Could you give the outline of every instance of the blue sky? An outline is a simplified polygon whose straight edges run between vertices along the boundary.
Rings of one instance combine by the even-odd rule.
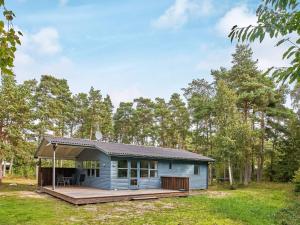
[[[255,9],[260,1],[200,0],[121,0],[16,0],[7,2],[7,7],[15,12],[17,17],[14,22],[15,26],[24,33],[23,42],[17,53],[15,71],[18,81],[22,82],[27,79],[39,78],[41,74],[48,74],[67,79],[73,92],[87,92],[91,86],[101,90],[103,94],[110,94],[116,107],[120,101],[129,101],[136,97],[142,96],[153,98],[160,96],[168,99],[172,93],[178,92],[195,78],[204,78],[211,81],[210,69],[217,69],[221,66],[229,67],[234,46],[226,36],[231,27],[236,24],[246,25],[255,23]],[[264,69],[274,65],[282,65],[280,58],[281,50],[273,47],[276,41],[267,39],[263,46],[253,45],[254,57],[259,60],[260,69]]]

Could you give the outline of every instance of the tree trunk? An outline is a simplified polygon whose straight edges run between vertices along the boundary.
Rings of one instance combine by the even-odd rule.
[[[244,167],[240,166],[240,170],[239,179],[239,183],[242,184],[243,182],[243,168]]]
[[[212,164],[209,164],[209,185],[212,185]]]
[[[2,176],[5,177],[6,175],[6,162],[4,158],[3,163]]]
[[[12,175],[13,169],[14,157],[13,155],[10,161],[9,170],[9,175]]]
[[[246,187],[248,184],[248,169],[247,165],[245,165],[244,170],[244,179],[243,183]]]
[[[257,178],[257,182],[260,182],[262,179],[263,170],[264,158],[264,144],[265,128],[265,114],[263,111],[261,114],[261,119],[260,123],[261,129],[261,143],[259,155],[258,159],[258,163]]]
[[[90,140],[92,140],[93,134],[93,126],[91,124],[90,131]]]
[[[233,178],[231,165],[230,158],[228,161],[228,165],[229,179],[230,185],[232,189],[233,186]]]
[[[244,158],[245,159],[244,166],[244,180],[243,184],[247,186],[249,182],[249,171],[250,173],[249,169],[250,159],[249,150],[248,146],[245,147]],[[248,120],[248,102],[246,101],[244,101],[244,110],[243,108],[244,114],[244,123],[246,124]]]
[[[2,182],[2,167],[3,169],[2,164],[3,160],[0,158],[0,185]]]

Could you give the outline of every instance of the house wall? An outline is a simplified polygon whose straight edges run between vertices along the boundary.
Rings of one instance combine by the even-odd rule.
[[[158,160],[158,177],[154,178],[139,178],[139,189],[156,188],[160,188],[161,186],[160,176],[176,176],[189,177],[190,187],[192,189],[207,189],[207,166],[208,166],[207,162],[196,162],[176,161],[172,161],[172,169],[169,169],[169,161],[165,160]],[[114,157],[112,157],[111,166],[111,189],[126,189],[130,188],[129,184],[130,180],[129,178],[117,178],[117,162],[118,158]],[[194,164],[200,165],[200,175],[194,175]],[[120,159],[128,159],[128,169],[129,167],[131,158],[119,158]],[[129,174],[129,168],[128,170],[128,176]]]
[[[77,174],[85,174],[85,180],[83,183],[84,186],[88,186],[93,187],[104,189],[130,189],[130,180],[129,176],[130,172],[129,170],[131,161],[132,158],[125,158],[111,157],[105,154],[98,150],[94,149],[86,149],[81,152],[77,158],[76,162]],[[160,176],[176,176],[189,177],[189,185],[191,189],[207,189],[207,162],[198,162],[176,161],[172,161],[172,169],[169,169],[169,160],[158,160],[158,176],[154,178],[139,178],[138,182],[139,184],[138,188],[142,189],[159,188],[161,187],[161,183]],[[100,160],[100,177],[87,177],[87,170],[82,168],[82,162],[88,160]],[[117,159],[126,159],[128,162],[128,178],[118,178]],[[200,175],[194,175],[194,164],[200,164]],[[139,170],[139,162],[138,165],[138,177],[140,177]],[[139,158],[134,160],[144,160]]]
[[[111,189],[110,181],[111,173],[111,161],[110,156],[107,155],[98,150],[94,149],[85,149],[85,150],[81,152],[77,158],[76,163],[76,167],[78,172],[78,176],[79,178],[79,174],[85,174],[85,180],[83,183],[84,186],[88,186],[93,187],[104,189]],[[86,161],[87,160],[99,160],[100,162],[100,176],[98,177],[88,177],[87,174],[87,170],[82,168],[82,161]]]

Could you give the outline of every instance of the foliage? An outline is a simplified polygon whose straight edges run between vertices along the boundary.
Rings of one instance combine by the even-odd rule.
[[[0,0],[0,8],[3,13],[4,19],[0,19],[0,71],[1,75],[4,74],[9,75],[13,75],[13,73],[12,69],[14,65],[15,52],[16,52],[17,45],[21,44],[20,40],[20,36],[22,36],[21,32],[15,30],[12,23],[15,16],[15,15],[12,11],[7,9],[5,6],[4,0]],[[5,28],[5,21],[7,24],[7,28]]]
[[[214,113],[214,99],[213,99],[215,92],[213,85],[203,79],[197,79],[189,83],[187,88],[183,88],[183,94],[188,102],[188,108],[191,118],[191,137],[192,135],[191,148],[198,152],[204,154],[212,155],[212,144],[211,139],[213,123],[212,117]]]
[[[297,0],[263,0],[256,12],[257,18],[257,23],[254,25],[250,25],[246,27],[238,27],[236,24],[229,35],[231,40],[236,39],[243,42],[247,40],[252,42],[258,39],[261,43],[267,34],[269,34],[270,38],[281,38],[275,46],[279,46],[284,44],[289,45],[282,57],[283,60],[291,60],[290,66],[286,68],[270,68],[268,72],[273,71],[273,77],[280,81],[285,81],[288,79],[290,83],[295,81],[300,82],[300,46],[299,48],[300,40],[299,36],[300,34],[300,19],[299,4]]]
[[[300,192],[300,169],[298,169],[295,174],[293,181],[295,185],[295,192]]]

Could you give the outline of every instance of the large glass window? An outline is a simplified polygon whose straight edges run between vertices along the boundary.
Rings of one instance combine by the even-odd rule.
[[[149,161],[150,169],[150,177],[157,177],[157,161]]]
[[[140,173],[141,178],[156,177],[157,177],[157,161],[141,160]]]
[[[200,173],[200,166],[198,165],[194,165],[194,175],[199,175]]]
[[[147,160],[141,160],[140,165],[140,177],[145,178],[149,177],[148,176],[148,171],[149,167],[148,162]]]
[[[128,174],[128,165],[127,160],[118,160],[118,178],[127,178]]]
[[[87,171],[87,176],[90,177],[99,177],[100,175],[100,161],[83,161],[83,169],[86,169]]]
[[[130,174],[131,178],[137,178],[137,161],[135,160],[131,160],[131,167]]]

